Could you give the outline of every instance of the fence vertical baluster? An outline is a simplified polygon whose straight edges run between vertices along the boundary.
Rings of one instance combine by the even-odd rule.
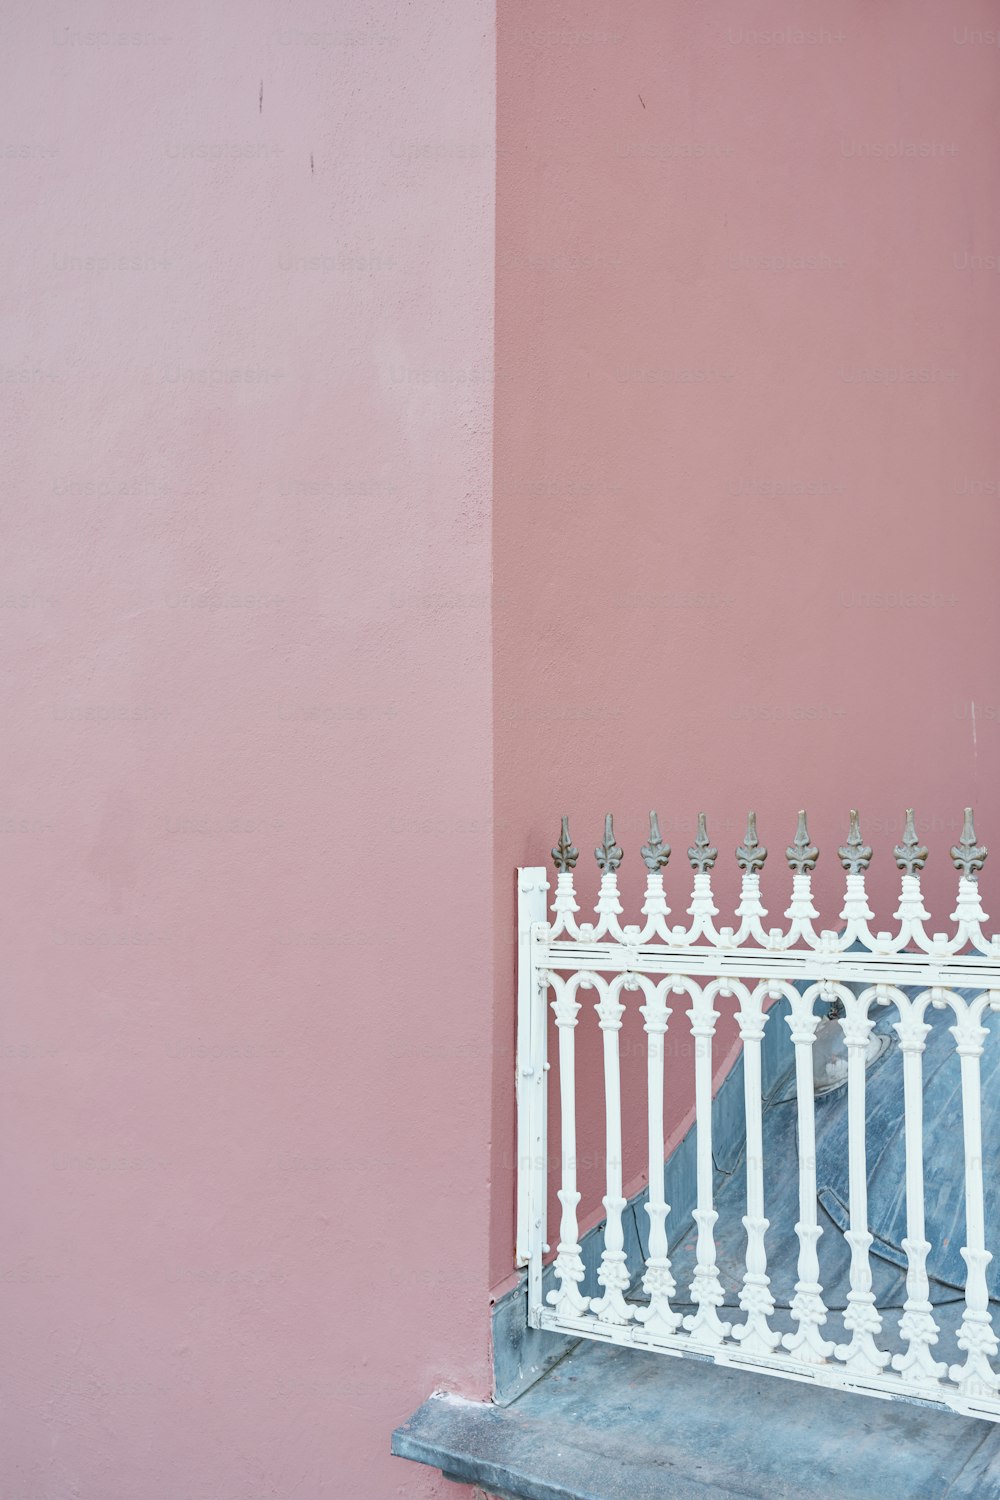
[[[964,1316],[956,1343],[966,1354],[965,1365],[953,1364],[948,1373],[963,1395],[975,1398],[996,1397],[1000,1382],[989,1360],[999,1351],[990,1313],[986,1269],[993,1257],[985,1247],[982,1153],[980,1060],[987,1031],[981,1021],[986,1004],[1000,1005],[1000,992],[994,992],[967,1003],[950,993],[948,998],[956,1015],[956,1024],[950,1028],[960,1057],[965,1168],[966,1244],[960,1251],[967,1267]]]
[[[907,1344],[905,1352],[892,1356],[892,1366],[908,1384],[937,1384],[947,1371],[947,1365],[933,1358],[930,1347],[938,1342],[939,1332],[930,1301],[926,1263],[931,1247],[925,1236],[923,1140],[922,1056],[930,1026],[923,1019],[926,1005],[935,992],[927,990],[910,1002],[897,990],[895,1000],[901,1018],[892,1025],[899,1039],[903,1065],[907,1228],[902,1247],[907,1256],[906,1297],[899,1326],[901,1336]]]
[[[881,1317],[875,1305],[869,1251],[873,1238],[868,1228],[866,1133],[866,1054],[873,1022],[867,1013],[871,1000],[883,987],[870,988],[857,998],[843,986],[827,982],[821,988],[822,998],[832,1000],[839,995],[845,1006],[846,1014],[840,1023],[848,1051],[848,1108],[849,1228],[844,1237],[851,1249],[850,1281],[844,1325],[852,1335],[850,1344],[837,1345],[834,1353],[845,1365],[849,1374],[864,1378],[880,1374],[890,1356],[873,1342],[882,1329]]]
[[[821,1017],[814,1013],[814,1001],[822,986],[815,984],[802,993],[791,986],[780,987],[790,1000],[791,1014],[786,1017],[795,1051],[796,1094],[798,1135],[799,1214],[795,1229],[799,1242],[796,1283],[790,1311],[797,1328],[782,1337],[783,1347],[803,1364],[817,1365],[826,1363],[835,1346],[819,1332],[828,1317],[820,1282],[817,1246],[822,1230],[817,1221],[817,1200],[813,1047]]]
[[[585,1275],[579,1240],[577,1209],[580,1199],[576,1181],[575,1032],[580,1005],[576,998],[577,986],[591,987],[593,978],[585,974],[567,980],[556,974],[546,976],[557,994],[552,1006],[559,1037],[559,1081],[561,1124],[561,1185],[557,1193],[562,1209],[559,1241],[554,1269],[559,1286],[548,1293],[547,1300],[561,1317],[578,1317],[587,1311],[590,1299],[581,1293],[580,1287]]]
[[[725,1301],[716,1263],[714,1228],[718,1215],[714,1208],[714,1164],[712,1148],[712,1040],[718,1015],[712,1004],[715,986],[703,988],[693,981],[676,977],[672,988],[691,994],[692,1006],[688,1012],[695,1049],[696,1140],[697,1166],[697,1206],[692,1214],[697,1228],[696,1263],[691,1285],[691,1299],[697,1306],[696,1312],[683,1318],[684,1326],[701,1344],[718,1345],[731,1333],[731,1324],[720,1319],[716,1310]]]
[[[638,980],[626,975],[608,982],[598,981],[601,999],[595,1008],[603,1035],[606,1119],[606,1194],[603,1199],[606,1215],[603,1252],[597,1280],[605,1290],[602,1296],[592,1299],[591,1309],[603,1323],[623,1324],[632,1320],[634,1313],[623,1298],[630,1284],[625,1251],[622,1217],[626,1202],[622,1194],[622,1145],[619,1034],[625,1008],[619,997],[621,988],[638,989]]]
[[[1000,992],[986,992],[972,1002],[956,1004],[958,997],[951,997],[957,1020],[951,1028],[960,1058],[965,1166],[966,1244],[960,1251],[967,1267],[964,1316],[957,1342],[966,1355],[965,1365],[952,1365],[948,1373],[964,1395],[981,1398],[995,1396],[1000,1384],[989,1360],[997,1355],[998,1345],[990,1314],[986,1270],[993,1256],[985,1247],[984,1199],[983,1194],[980,1060],[987,1031],[981,1022],[986,1006],[1000,1007]],[[951,858],[960,875],[958,900],[953,919],[960,923],[955,945],[960,949],[971,938],[975,945],[985,946],[980,923],[986,919],[978,895],[978,877],[987,856],[987,848],[977,845],[971,808],[966,808],[960,842],[950,850]]]
[[[668,1252],[666,1221],[670,1208],[665,1199],[664,1159],[665,1155],[663,1095],[664,1083],[664,1044],[670,1010],[666,1004],[666,991],[669,981],[665,980],[647,990],[647,1004],[641,1007],[647,1034],[648,1198],[645,1208],[649,1219],[649,1250],[642,1287],[650,1299],[649,1304],[637,1311],[636,1316],[650,1334],[673,1334],[680,1325],[682,1317],[671,1308],[670,1299],[676,1289]]]
[[[740,1306],[747,1315],[745,1323],[733,1327],[733,1334],[747,1353],[768,1354],[779,1344],[780,1336],[766,1321],[775,1308],[767,1268],[765,1237],[770,1224],[764,1213],[761,1065],[761,1047],[767,1018],[762,1006],[769,987],[766,982],[756,986],[752,993],[742,984],[724,985],[719,989],[722,995],[737,993],[742,1001],[736,1016],[743,1044],[745,1121],[746,1129],[746,1213],[742,1221],[747,1234],[746,1265],[740,1296]]]

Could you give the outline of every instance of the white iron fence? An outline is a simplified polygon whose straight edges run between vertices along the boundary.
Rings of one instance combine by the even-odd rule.
[[[903,837],[892,853],[902,874],[896,932],[871,932],[865,873],[872,856],[852,812],[848,839],[838,852],[847,877],[841,931],[816,930],[811,880],[817,854],[802,813],[787,858],[793,875],[786,927],[765,928],[759,876],[767,851],[759,843],[753,814],[736,858],[743,875],[736,927],[717,928],[711,873],[717,857],[701,817],[689,859],[694,872],[689,925],[670,925],[663,871],[670,853],[651,814],[649,840],[640,853],[648,871],[641,924],[622,925],[617,873],[622,858],[609,815],[596,857],[601,871],[596,923],[579,922],[573,871],[578,857],[565,821],[553,855],[558,877],[549,920],[545,868],[519,871],[518,1263],[527,1266],[530,1326],[678,1355],[689,1354],[870,1394],[928,1400],[1000,1421],[1000,1379],[991,1362],[999,1350],[990,1315],[983,1180],[980,1074],[987,1009],[1000,1010],[1000,936],[985,937],[977,877],[986,856],[967,810],[962,838],[950,852],[959,875],[953,933],[928,935],[919,876],[927,857],[908,812]],[[952,1364],[934,1357],[940,1332],[930,1294],[925,1213],[923,1056],[932,1008],[948,1010],[960,1081],[961,1129],[954,1119],[953,1172],[964,1176],[964,1290]],[[866,1148],[866,1057],[879,1006],[893,1006],[901,1062],[905,1159],[905,1296],[892,1353],[884,1348],[887,1312],[873,1293]],[[849,1279],[840,1344],[823,1336],[830,1313],[820,1281],[813,1050],[820,1021],[833,1011],[846,1042]],[[712,1043],[722,1002],[733,1002],[742,1045],[745,1118],[745,1258],[737,1322],[722,1319],[726,1298],[717,1267],[712,1132]],[[670,1209],[664,1198],[664,1047],[668,1027],[683,1027],[686,1018],[694,1044],[698,1238],[689,1288],[677,1307]],[[770,1224],[765,1209],[760,1050],[772,1003],[782,998],[794,1056],[799,1220]],[[619,1034],[632,991],[647,1034],[648,1247],[639,1291],[625,1261]],[[606,1150],[603,1245],[594,1296],[585,1294],[576,1170],[577,1113],[603,1113]],[[547,1009],[550,1002],[558,1038],[558,1084],[562,1164],[558,1195],[562,1210],[552,1291],[542,1294],[546,1245],[547,1155]],[[580,1088],[574,1059],[583,991],[592,991],[603,1044],[604,1099]],[[768,1242],[794,1233],[798,1275],[788,1307],[792,1331],[773,1328],[775,1303],[768,1275]]]

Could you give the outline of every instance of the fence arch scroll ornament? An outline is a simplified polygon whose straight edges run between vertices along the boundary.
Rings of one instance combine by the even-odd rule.
[[[575,871],[580,857],[565,816],[553,854],[555,889],[540,866],[519,871],[518,1262],[528,1268],[529,1323],[535,1327],[675,1354],[688,1354],[881,1396],[924,1399],[1000,1422],[998,1343],[991,1320],[984,1198],[980,1067],[990,1010],[1000,1010],[1000,936],[986,936],[978,880],[988,851],[978,843],[971,809],[966,809],[962,833],[950,852],[959,880],[951,931],[928,931],[920,879],[928,857],[909,809],[892,856],[901,876],[894,930],[873,932],[865,879],[873,856],[854,810],[838,857],[847,881],[838,926],[819,928],[811,881],[819,857],[803,811],[785,853],[792,890],[782,926],[767,926],[759,879],[767,857],[753,812],[735,856],[742,877],[733,925],[721,925],[711,881],[718,854],[701,813],[687,857],[693,874],[685,921],[672,921],[665,884],[671,855],[654,812],[640,854],[647,872],[639,922],[625,923],[617,876],[624,857],[609,813],[595,856],[600,875],[594,922],[580,920]],[[956,1144],[955,1170],[963,1179],[965,1220],[963,1307],[952,1360],[946,1360],[930,1294],[925,1206],[923,1059],[933,1011],[948,1011],[961,1099],[961,1151]],[[873,1289],[866,1147],[866,1053],[878,1015],[892,1014],[902,1070],[905,1165],[905,1300],[899,1313],[879,1306]],[[835,1336],[820,1276],[813,1051],[820,1024],[836,1015],[847,1053],[848,1287],[841,1340]],[[723,1011],[734,1015],[742,1042],[746,1159],[745,1262],[737,1317],[731,1319],[717,1263],[712,1130],[712,1039]],[[694,1267],[681,1302],[671,1253],[670,1206],[664,1195],[664,1056],[668,1030],[684,1025],[695,1042],[696,1193]],[[761,1049],[772,1004],[782,998],[794,1061],[798,1186],[798,1221],[771,1226],[765,1211]],[[623,1224],[620,1031],[630,1007],[642,1018],[647,1060],[648,1252],[637,1286],[625,1261]],[[606,1149],[603,1246],[595,1287],[588,1290],[580,1239],[576,1146],[578,1111],[602,1114]],[[554,1018],[562,1159],[558,1195],[561,1211],[552,1289],[543,1295],[546,1223],[547,1009]],[[786,1333],[774,1326],[775,1301],[768,1274],[768,1244],[778,1235],[795,1236],[797,1274]],[[593,1014],[601,1037],[604,1096],[594,1098],[577,1083],[576,1038]],[[886,1348],[890,1316],[897,1349]]]

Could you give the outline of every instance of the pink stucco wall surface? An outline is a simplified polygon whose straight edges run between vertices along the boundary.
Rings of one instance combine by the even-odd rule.
[[[387,1455],[388,1431],[435,1387],[488,1391],[487,1292],[509,1282],[513,1239],[513,867],[543,860],[567,810],[587,868],[605,809],[614,808],[633,896],[646,810],[655,805],[680,863],[701,806],[723,852],[717,887],[731,901],[742,816],[754,804],[773,857],[764,886],[772,911],[784,906],[780,859],[798,805],[809,807],[828,911],[839,887],[831,855],[856,804],[877,854],[872,885],[890,910],[890,845],[911,802],[933,850],[928,889],[945,910],[944,856],[967,800],[996,838],[998,448],[995,434],[998,54],[992,6],[846,2],[808,20],[792,5],[500,0],[495,136],[493,8],[484,0],[279,6],[271,0],[79,9],[55,0],[3,12],[3,389],[8,441],[0,595],[5,630],[3,1131],[4,1485],[29,1500],[248,1500],[462,1493]],[[630,1185],[641,1170],[642,1051],[626,1047]],[[690,1100],[690,1058],[672,1058],[670,1125],[679,1130]],[[583,1132],[584,1188],[597,1201],[602,1141]],[[475,966],[447,962],[454,934],[475,942]]]
[[[948,850],[970,801],[986,842],[1000,837],[997,559],[1000,528],[997,422],[1000,54],[994,5],[849,1],[817,7],[749,0],[692,3],[502,0],[499,9],[495,622],[498,996],[494,1138],[503,1152],[494,1199],[494,1278],[509,1273],[513,1188],[510,990],[514,866],[544,861],[566,811],[581,852],[579,887],[597,898],[592,851],[609,808],[626,855],[623,885],[638,893],[646,811],[655,806],[675,855],[667,883],[675,912],[687,905],[686,850],[701,808],[721,850],[716,887],[731,904],[738,879],[732,853],[752,805],[770,853],[764,902],[780,915],[789,889],[783,854],[803,805],[822,853],[817,882],[832,926],[842,877],[835,855],[853,805],[876,852],[871,874],[881,913],[891,913],[896,875],[889,852],[910,804],[932,850],[927,883],[940,913],[952,911]],[[638,1188],[643,1156],[644,1049],[640,1017],[626,1018],[628,1172]],[[598,1212],[604,1149],[598,1129],[580,1133],[586,1211]],[[691,1103],[692,1060],[671,1054],[670,1123],[679,1128]],[[599,1090],[597,1028],[590,1010],[586,1074]],[[983,875],[987,910],[1000,906],[998,866]]]
[[[4,931],[2,1493],[36,1500],[274,1500],[462,1494],[429,1471],[388,1457],[389,1431],[437,1386],[488,1391],[487,1238],[491,976],[489,537],[493,272],[494,28],[490,3],[279,5],[262,0],[78,5],[11,1],[0,19],[2,54],[4,525],[0,582],[4,634],[1,918]],[[475,970],[445,963],[444,927],[477,936]]]

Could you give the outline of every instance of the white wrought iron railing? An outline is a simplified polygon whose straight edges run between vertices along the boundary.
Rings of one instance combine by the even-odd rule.
[[[1000,1380],[992,1362],[999,1349],[991,1319],[984,1203],[980,1068],[988,1010],[1000,1010],[1000,936],[986,937],[977,877],[985,858],[967,809],[962,836],[950,853],[960,876],[953,932],[927,934],[920,875],[929,851],[918,841],[911,812],[893,856],[902,874],[896,932],[872,932],[865,874],[872,856],[852,811],[848,839],[838,852],[847,877],[840,930],[817,930],[811,878],[817,859],[802,812],[787,857],[793,880],[785,926],[765,928],[759,876],[765,859],[753,815],[736,857],[743,876],[735,927],[717,927],[711,875],[717,856],[701,815],[689,859],[694,872],[688,925],[670,925],[663,873],[669,857],[654,813],[642,858],[648,871],[641,923],[623,925],[617,873],[622,859],[609,815],[596,856],[601,876],[595,923],[580,922],[573,873],[578,857],[565,820],[553,856],[558,876],[549,919],[545,868],[519,870],[518,1263],[528,1268],[528,1319],[533,1327],[678,1355],[688,1354],[880,1396],[923,1399],[1000,1421]],[[949,1010],[961,1101],[961,1129],[954,1119],[954,1173],[964,1178],[964,1289],[952,1363],[934,1357],[940,1332],[930,1294],[924,1196],[923,1055],[932,1009]],[[873,1293],[866,1146],[866,1063],[876,1008],[893,1006],[901,1064],[905,1153],[905,1299],[894,1335],[897,1352],[884,1348],[887,1312]],[[831,1316],[820,1279],[813,1050],[824,1013],[838,1016],[847,1054],[848,1227],[842,1233],[851,1253],[841,1343],[822,1333]],[[742,1320],[724,1321],[726,1296],[717,1267],[712,1128],[713,1042],[722,1002],[733,1002],[742,1045],[745,1122],[745,1265],[738,1297]],[[697,1241],[689,1292],[678,1301],[664,1182],[665,1037],[686,1019],[694,1041]],[[770,1224],[766,1214],[762,1126],[761,1044],[773,1002],[782,999],[794,1055],[798,1191],[798,1222]],[[648,1237],[640,1288],[626,1263],[623,1210],[620,1034],[631,991],[647,1037]],[[598,1287],[586,1294],[578,1215],[577,1113],[603,1113],[606,1180]],[[554,1264],[546,1269],[547,1142],[547,1094],[550,1077],[557,1078],[561,1157],[559,1240]],[[603,1092],[581,1090],[575,1060],[584,990],[594,991],[603,1049]],[[773,1326],[775,1302],[768,1276],[768,1238],[794,1235],[798,1269],[785,1333]],[[558,1038],[557,1073],[547,1060],[549,1004]],[[687,1010],[667,1004],[671,995],[687,997]]]

